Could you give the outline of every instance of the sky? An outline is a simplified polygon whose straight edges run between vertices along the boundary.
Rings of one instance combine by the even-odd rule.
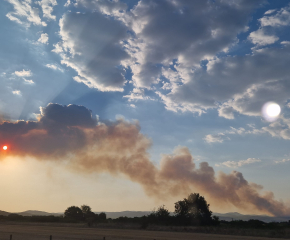
[[[36,210],[62,213],[68,206],[87,204],[95,211],[149,211],[163,204],[173,212],[175,202],[182,199],[192,192],[198,192],[206,198],[214,212],[225,212],[236,211],[242,213],[278,215],[290,215],[289,175],[290,163],[290,67],[290,0],[211,0],[205,1],[165,0],[5,0],[0,2],[0,146],[0,172],[1,210],[13,212]],[[268,119],[262,114],[262,108],[268,101],[280,105],[281,113],[276,118]],[[8,150],[2,150],[2,146],[7,146]]]

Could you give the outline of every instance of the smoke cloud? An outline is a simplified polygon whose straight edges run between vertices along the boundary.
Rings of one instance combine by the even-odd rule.
[[[171,196],[185,196],[192,192],[197,191],[208,197],[210,203],[226,205],[232,204],[240,209],[278,216],[290,215],[290,210],[283,202],[275,200],[273,192],[262,192],[262,186],[247,181],[240,172],[234,171],[229,174],[221,172],[217,174],[207,162],[201,162],[197,167],[191,154],[186,147],[180,147],[174,150],[173,154],[163,155],[159,167],[153,164],[147,151],[151,147],[151,142],[147,137],[140,133],[140,127],[137,122],[130,123],[123,120],[102,123],[92,116],[91,111],[82,106],[72,105],[64,106],[56,104],[49,104],[46,108],[42,108],[38,121],[0,122],[0,142],[1,146],[7,145],[9,149],[1,152],[1,160],[7,156],[30,156],[40,160],[68,161],[70,165],[79,171],[93,173],[105,172],[115,175],[125,176],[131,180],[140,184],[148,195],[160,199],[166,199]]]

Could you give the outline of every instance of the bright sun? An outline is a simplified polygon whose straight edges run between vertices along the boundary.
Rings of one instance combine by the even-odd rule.
[[[3,150],[7,150],[9,148],[7,146],[3,146]]]
[[[262,109],[262,114],[263,116],[266,120],[271,122],[277,120],[281,111],[281,109],[279,105],[277,103],[273,102],[269,102],[265,104]]]

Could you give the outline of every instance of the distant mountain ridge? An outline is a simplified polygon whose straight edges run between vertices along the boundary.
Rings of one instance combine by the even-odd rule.
[[[252,219],[254,219],[266,222],[274,222],[272,221],[281,222],[290,221],[290,216],[282,217],[273,217],[265,215],[245,215],[235,212],[232,212],[228,213],[213,213],[213,215],[217,216],[222,220],[230,221],[235,220],[242,220],[246,221]],[[108,212],[104,211],[106,214],[108,219],[109,218],[127,217],[131,218],[136,217],[141,217],[145,215],[147,215],[151,213],[151,211],[130,211],[112,212]],[[51,215],[58,216],[63,215],[63,213],[51,213],[43,211],[33,210],[29,210],[27,211],[15,213],[24,216],[47,216]],[[7,216],[12,213],[0,210],[0,215]],[[98,214],[101,212],[96,212],[94,213]]]
[[[228,213],[213,213],[213,215],[219,216],[220,220],[230,221],[235,220],[242,220],[246,221],[252,219],[259,220],[265,222],[281,222],[290,221],[290,216],[277,217],[273,217],[265,215],[245,215],[236,212],[232,212]]]
[[[23,216],[46,216],[53,215],[58,216],[64,214],[62,213],[49,213],[44,211],[32,210],[27,210],[27,211],[15,213]]]

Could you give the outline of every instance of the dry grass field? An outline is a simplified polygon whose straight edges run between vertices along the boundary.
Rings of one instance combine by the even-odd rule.
[[[84,227],[80,225],[64,225],[60,226],[44,224],[20,224],[0,223],[0,240],[9,240],[12,233],[13,240],[49,240],[51,234],[53,240],[101,240],[105,237],[106,240],[181,240],[238,240],[247,239],[245,240],[279,239],[277,238],[269,238],[255,237],[237,236],[223,235],[209,234],[195,233],[175,232],[157,231],[139,230],[117,229],[89,228]]]

